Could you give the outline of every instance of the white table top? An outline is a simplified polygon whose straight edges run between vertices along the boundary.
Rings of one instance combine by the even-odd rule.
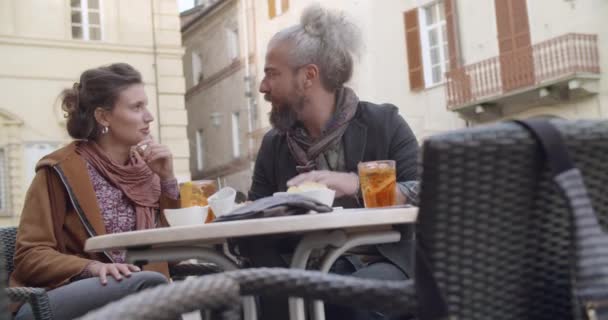
[[[351,209],[337,210],[330,213],[318,214],[314,213],[302,215],[233,221],[189,226],[161,228],[103,235],[87,239],[85,246],[85,251],[96,252],[107,250],[124,249],[140,247],[157,247],[181,245],[200,245],[221,243],[230,238],[287,233],[300,233],[335,229],[358,230],[380,229],[392,225],[411,223],[416,221],[418,208],[414,207],[404,208]]]

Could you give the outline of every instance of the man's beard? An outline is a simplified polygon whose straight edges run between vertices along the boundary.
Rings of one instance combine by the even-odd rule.
[[[280,132],[284,133],[288,131],[294,127],[298,121],[298,116],[297,111],[301,111],[304,105],[305,97],[302,93],[301,95],[297,90],[294,90],[296,96],[292,101],[286,102],[279,104],[273,104],[270,114],[270,124]],[[270,97],[266,95],[265,99],[270,102]]]
[[[297,115],[295,111],[289,105],[285,105],[277,106],[273,105],[270,114],[270,124],[280,132],[284,133],[288,131],[296,124],[297,120]]]

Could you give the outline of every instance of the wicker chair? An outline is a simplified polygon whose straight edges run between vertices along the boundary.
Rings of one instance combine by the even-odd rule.
[[[22,287],[16,288],[7,288],[6,293],[12,302],[30,303],[35,319],[40,320],[49,320],[53,318],[48,298],[46,291],[42,288]],[[0,229],[0,238],[4,264],[2,267],[7,273],[2,275],[4,280],[4,286],[8,286],[8,278],[14,270],[13,256],[14,257],[17,228],[15,227],[4,227]]]
[[[222,311],[217,313],[224,320],[235,320],[240,319],[240,308],[241,300],[239,292],[239,286],[237,282],[223,275],[214,275],[188,279],[149,289],[128,296],[91,312],[78,319],[89,320],[121,319],[142,320],[169,319],[180,319],[181,314],[195,310],[201,310]]]
[[[6,283],[0,282],[0,287],[3,290],[0,290],[0,320],[8,320],[12,318],[12,316],[8,308],[9,300],[6,289]],[[0,279],[7,278],[4,264],[0,263]],[[2,246],[0,246],[0,259],[4,258]]]
[[[431,137],[424,142],[423,150],[420,212],[417,230],[419,245],[445,299],[450,319],[496,319],[500,320],[525,319],[553,320],[581,319],[580,308],[573,297],[571,264],[573,259],[572,220],[567,205],[550,178],[548,170],[531,135],[522,128],[512,123],[501,123],[452,132]],[[299,270],[251,269],[222,273],[239,283],[241,294],[277,294],[317,299],[359,307],[418,314],[419,319],[433,319],[421,313],[422,307],[429,302],[419,290],[417,295],[411,282],[388,282],[369,280],[364,284],[348,282],[362,280]],[[555,121],[576,164],[583,174],[593,204],[604,228],[608,223],[608,121]],[[420,277],[422,269],[417,269],[416,288],[421,289]],[[420,258],[416,264],[421,267]]]
[[[360,279],[312,271],[276,268],[259,268],[232,271],[176,282],[137,293],[89,313],[80,319],[85,320],[99,320],[113,318],[141,320],[162,320],[175,319],[181,314],[200,309],[223,309],[223,320],[240,320],[240,296],[256,294],[267,295],[300,296],[319,299],[342,305],[352,305],[390,311],[401,311],[405,308],[410,309],[413,300],[411,283]],[[150,301],[161,301],[164,303],[150,303]]]
[[[40,320],[44,320],[53,319],[46,291],[41,288],[21,287],[19,288],[9,288],[6,290],[8,295],[13,302],[22,302],[31,304],[35,319]],[[180,280],[189,276],[197,276],[217,273],[222,271],[217,265],[210,263],[181,263],[170,266],[170,275],[173,280]],[[15,247],[17,231],[17,227],[2,227],[0,230],[0,240],[3,251],[4,267],[8,274],[5,279],[5,285],[7,284],[8,276],[14,269],[14,263],[13,259],[15,251]]]
[[[435,136],[425,141],[423,148],[421,200],[417,232],[420,245],[426,253],[438,284],[446,299],[450,317],[457,319],[548,319],[580,319],[579,308],[573,297],[571,264],[573,259],[572,222],[568,206],[551,179],[548,167],[540,154],[540,150],[529,133],[514,123],[501,123],[488,126],[482,126]],[[607,226],[608,216],[608,121],[553,121],[559,130],[576,165],[582,172],[594,207],[603,225]]]

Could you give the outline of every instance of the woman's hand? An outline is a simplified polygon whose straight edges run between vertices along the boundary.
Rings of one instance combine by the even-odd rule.
[[[149,167],[156,174],[164,181],[174,179],[172,154],[168,147],[157,143],[150,137],[141,142],[136,146],[136,150],[143,160]]]
[[[114,277],[118,281],[122,281],[123,275],[126,277],[130,277],[133,272],[138,272],[142,270],[138,267],[131,264],[107,263],[108,264],[95,261],[87,266],[87,270],[91,275],[95,277],[99,277],[102,285],[107,285],[107,276],[108,274]]]

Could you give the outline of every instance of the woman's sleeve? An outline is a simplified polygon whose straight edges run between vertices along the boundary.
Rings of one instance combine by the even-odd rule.
[[[83,272],[85,268],[92,260],[59,252],[56,231],[54,225],[54,219],[65,216],[66,212],[52,212],[54,208],[61,207],[66,208],[66,203],[58,205],[54,201],[66,201],[66,197],[53,197],[58,193],[64,193],[60,181],[54,177],[50,168],[41,168],[36,174],[26,196],[17,235],[14,261],[15,269],[12,275],[18,281],[28,286],[43,287],[56,287],[66,283]]]

